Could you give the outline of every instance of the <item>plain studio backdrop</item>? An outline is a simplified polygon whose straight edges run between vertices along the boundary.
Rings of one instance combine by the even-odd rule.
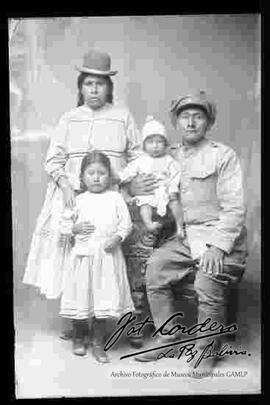
[[[238,154],[242,163],[248,213],[247,218],[249,249],[248,267],[240,288],[239,320],[250,339],[260,336],[257,329],[260,325],[259,291],[260,281],[260,174],[261,168],[260,155],[261,73],[260,16],[255,14],[223,15],[88,17],[16,19],[9,20],[10,42],[10,98],[12,177],[12,194],[14,277],[14,306],[17,340],[31,346],[32,330],[39,328],[53,328],[57,321],[57,305],[43,300],[40,307],[40,299],[32,287],[23,285],[22,281],[33,230],[44,199],[47,185],[47,176],[44,170],[44,162],[51,132],[62,114],[77,105],[77,72],[74,67],[81,64],[83,54],[92,47],[110,53],[112,60],[112,69],[119,72],[114,78],[114,98],[116,103],[127,105],[134,115],[140,130],[147,114],[152,114],[165,122],[171,142],[176,143],[180,141],[178,134],[172,128],[168,114],[171,101],[178,95],[184,95],[195,89],[204,89],[217,103],[217,121],[211,132],[212,138],[231,146]]]

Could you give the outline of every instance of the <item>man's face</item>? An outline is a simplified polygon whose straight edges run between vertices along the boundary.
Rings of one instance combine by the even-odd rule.
[[[88,75],[84,80],[82,84],[81,92],[83,96],[84,101],[91,109],[95,110],[100,108],[106,103],[108,92],[108,88],[106,80],[103,76],[93,75]]]
[[[183,144],[192,145],[197,143],[205,137],[209,125],[209,121],[207,115],[199,108],[194,107],[192,108],[187,108],[180,112],[177,119],[177,128],[181,131],[183,139]]]

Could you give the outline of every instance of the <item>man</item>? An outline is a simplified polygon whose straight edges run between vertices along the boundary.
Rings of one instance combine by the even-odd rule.
[[[174,339],[181,340],[190,338],[195,335],[174,334],[165,336],[172,328],[175,323],[181,324],[181,317],[174,318],[170,323],[166,322],[175,312],[174,304],[173,285],[181,284],[183,298],[190,296],[191,288],[195,289],[198,301],[198,324],[202,324],[210,317],[209,325],[214,322],[218,325],[227,326],[228,294],[231,286],[240,281],[245,268],[247,252],[246,243],[245,212],[241,167],[235,152],[229,146],[213,141],[206,136],[215,121],[216,115],[215,105],[208,100],[204,91],[200,93],[177,98],[171,105],[171,121],[182,136],[182,144],[174,150],[174,156],[181,164],[181,175],[180,194],[186,229],[186,237],[182,242],[175,237],[168,239],[159,249],[155,250],[149,262],[146,273],[146,281],[147,295],[154,323],[157,331],[163,325],[162,332],[156,342],[151,341],[151,347],[168,343]],[[217,351],[221,346],[221,336],[215,336],[213,347],[211,343],[213,338],[198,339],[194,342],[198,351],[203,350],[208,344]],[[166,352],[170,348],[146,352],[136,357],[136,361],[152,361],[157,359],[159,354]],[[201,361],[198,370],[212,370],[216,357]]]

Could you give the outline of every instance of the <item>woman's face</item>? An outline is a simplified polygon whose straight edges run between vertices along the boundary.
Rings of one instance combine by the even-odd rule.
[[[84,104],[88,105],[91,109],[95,110],[100,108],[106,104],[108,93],[108,87],[107,82],[105,77],[97,75],[88,75],[84,80],[82,84],[81,91],[84,100]]]
[[[98,162],[90,164],[86,167],[84,172],[83,175],[83,181],[88,191],[92,192],[93,193],[101,193],[106,190],[109,186],[110,180],[110,175],[108,169],[102,164]]]

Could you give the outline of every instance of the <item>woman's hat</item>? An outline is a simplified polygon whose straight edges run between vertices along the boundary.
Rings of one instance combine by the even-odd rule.
[[[172,101],[170,111],[171,120],[174,127],[176,126],[177,117],[183,109],[194,107],[198,107],[204,110],[207,115],[209,119],[209,123],[211,126],[214,124],[216,117],[216,108],[215,104],[211,101],[207,99],[206,93],[201,90],[195,93],[185,96],[180,96],[175,100]]]
[[[118,71],[111,71],[111,59],[109,54],[96,50],[89,50],[83,57],[83,63],[82,67],[75,66],[77,70],[83,73],[87,73],[97,75],[107,76],[111,76],[115,75]]]
[[[152,116],[147,116],[146,119],[146,121],[142,129],[142,139],[143,143],[145,141],[147,137],[155,135],[159,135],[167,139],[167,135],[165,127],[162,123],[158,121]]]

